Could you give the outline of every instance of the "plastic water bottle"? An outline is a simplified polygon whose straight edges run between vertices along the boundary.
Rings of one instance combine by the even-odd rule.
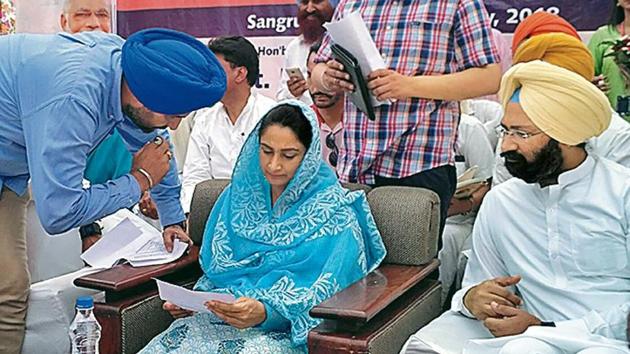
[[[83,296],[76,299],[76,315],[70,327],[69,332],[72,348],[72,354],[99,354],[99,342],[101,335],[101,327],[97,321],[93,313],[93,301],[92,297],[87,296]]]

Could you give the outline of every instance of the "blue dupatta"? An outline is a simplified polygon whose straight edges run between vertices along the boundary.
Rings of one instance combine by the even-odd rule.
[[[259,123],[246,140],[233,171],[232,182],[217,200],[206,225],[200,256],[200,261],[204,274],[195,287],[201,291],[228,291],[237,296],[245,296],[257,299],[290,322],[292,343],[297,346],[305,344],[308,332],[320,322],[307,315],[310,309],[375,269],[384,258],[386,252],[367,203],[364,192],[351,192],[341,187],[332,169],[322,161],[318,123],[314,112],[307,106],[297,101],[282,102],[299,107],[310,122],[313,140],[293,178],[272,208],[270,187],[261,170],[259,158]]]

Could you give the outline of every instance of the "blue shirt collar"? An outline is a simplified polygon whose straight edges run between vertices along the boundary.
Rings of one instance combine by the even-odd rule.
[[[124,116],[122,110],[121,96],[122,74],[123,74],[122,69],[120,58],[122,52],[118,52],[113,54],[115,57],[113,61],[113,65],[112,70],[114,72],[112,85],[109,100],[110,104],[108,108],[108,114],[116,123],[120,123],[124,120]]]

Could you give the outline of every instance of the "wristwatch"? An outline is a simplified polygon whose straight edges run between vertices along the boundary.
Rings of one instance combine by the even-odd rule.
[[[79,231],[81,240],[94,235],[102,235],[102,229],[101,227],[98,223],[94,222],[93,223],[86,225],[80,227]]]

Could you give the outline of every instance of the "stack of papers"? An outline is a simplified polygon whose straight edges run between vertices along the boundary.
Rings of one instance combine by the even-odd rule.
[[[174,243],[173,251],[169,253],[164,247],[162,235],[159,231],[146,223],[135,215],[131,215],[122,220],[119,224],[103,235],[101,239],[80,256],[91,267],[104,268],[109,268],[123,261],[128,261],[132,266],[137,267],[169,263],[181,257],[189,245],[176,239]]]
[[[194,291],[155,279],[158,286],[159,295],[162,300],[172,303],[186,310],[204,313],[212,313],[204,304],[205,302],[213,300],[231,304],[237,299],[232,295],[223,293]]]
[[[378,69],[387,69],[386,64],[370,34],[366,24],[358,11],[352,13],[337,21],[324,24],[324,25],[335,44],[339,45],[349,52],[356,58],[364,77],[367,78],[369,74]],[[392,103],[389,101],[378,101],[371,94],[372,106],[378,106]]]
[[[481,187],[485,184],[486,180],[485,178],[474,178],[478,170],[478,166],[473,166],[460,175],[457,179],[457,184],[455,193],[454,197],[458,199],[464,199],[469,197]]]

